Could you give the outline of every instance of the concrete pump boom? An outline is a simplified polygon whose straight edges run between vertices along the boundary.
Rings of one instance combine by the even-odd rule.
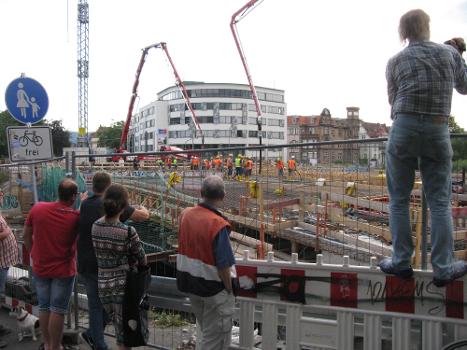
[[[136,71],[135,80],[132,90],[132,93],[125,123],[122,134],[118,153],[122,153],[126,149],[127,139],[135,102],[138,95],[139,80],[148,52],[152,48],[160,48],[164,51],[171,66],[176,80],[176,84],[180,90],[186,105],[190,111],[193,122],[195,126],[199,131],[201,135],[203,146],[204,144],[204,136],[197,117],[191,104],[186,88],[177,71],[169,53],[165,42],[160,42],[143,48],[141,57]]]
[[[240,42],[236,24],[242,19],[256,6],[260,4],[263,0],[250,0],[248,2],[232,15],[231,19],[230,26],[234,39],[235,43],[241,59],[246,74],[250,89],[252,97],[253,98],[257,114],[257,122],[258,130],[259,144],[262,145],[262,116],[261,107],[258,98],[256,90],[251,76],[243,49]],[[261,175],[262,161],[262,151],[260,148],[259,173]]]

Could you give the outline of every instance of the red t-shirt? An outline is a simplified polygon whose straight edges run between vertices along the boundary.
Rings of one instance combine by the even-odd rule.
[[[31,252],[31,256],[33,264],[33,272],[40,277],[49,278],[57,278],[74,276],[76,273],[76,246],[79,218],[79,211],[73,209],[59,202],[39,202],[32,207],[28,216],[25,224],[32,227],[33,232],[32,236],[33,243]]]

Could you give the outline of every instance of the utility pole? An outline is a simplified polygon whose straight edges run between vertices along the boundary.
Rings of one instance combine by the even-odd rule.
[[[79,0],[77,18],[78,22],[77,51],[77,65],[78,87],[78,117],[79,119],[78,128],[79,133],[78,138],[78,146],[83,147],[90,147],[88,131],[88,88],[89,66],[89,6],[86,0]]]

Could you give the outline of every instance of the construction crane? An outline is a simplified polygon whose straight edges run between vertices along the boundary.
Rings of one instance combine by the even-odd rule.
[[[148,52],[152,48],[159,48],[163,50],[173,70],[176,81],[176,85],[180,90],[186,105],[190,111],[194,127],[199,130],[203,146],[204,144],[204,136],[201,127],[190,100],[187,90],[176,69],[167,48],[167,44],[164,42],[160,42],[144,48],[137,68],[135,81],[132,89],[132,93],[125,123],[122,134],[118,153],[122,153],[126,149],[127,139],[135,102],[138,95],[138,90],[139,80]]]
[[[259,143],[260,147],[262,144],[262,113],[261,108],[257,94],[248,66],[246,59],[239,37],[236,24],[241,20],[251,11],[264,0],[250,0],[248,2],[232,15],[231,19],[230,26],[234,39],[235,43],[241,59],[247,78],[257,114],[257,120]],[[261,174],[262,166],[262,151],[261,147],[259,151],[260,155],[259,168],[259,174]]]
[[[86,0],[79,0],[77,10],[78,31],[77,34],[77,65],[78,87],[78,135],[78,146],[85,147],[89,146],[88,133],[88,88],[89,66],[89,6]]]

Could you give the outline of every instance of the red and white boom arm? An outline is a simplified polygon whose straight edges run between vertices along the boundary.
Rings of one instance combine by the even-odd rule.
[[[144,48],[138,65],[132,90],[132,94],[122,134],[118,153],[122,153],[126,149],[127,139],[135,102],[138,95],[139,80],[149,49],[154,48],[161,48],[166,55],[173,70],[177,85],[181,91],[182,95],[187,106],[191,113],[192,119],[194,124],[201,134],[203,145],[204,143],[204,136],[188,95],[186,88],[175,67],[167,48],[167,44],[164,42],[160,42]]]
[[[263,0],[250,0],[242,7],[232,15],[231,19],[230,26],[234,39],[236,46],[243,64],[244,68],[248,81],[250,89],[255,106],[257,114],[257,122],[260,130],[262,122],[262,114],[255,86],[254,86],[243,49],[240,42],[236,24],[248,14],[256,6],[260,4]]]

